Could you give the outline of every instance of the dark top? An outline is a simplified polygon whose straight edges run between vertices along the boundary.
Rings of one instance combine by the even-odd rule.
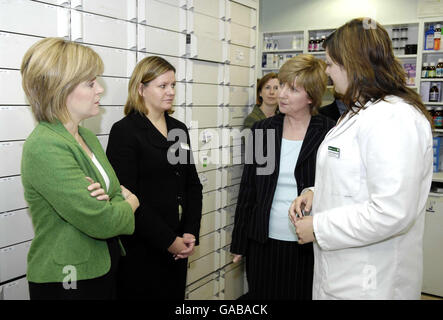
[[[263,175],[256,175],[257,169],[266,165],[258,165],[256,149],[254,152],[254,158],[251,164],[245,163],[235,215],[235,222],[232,236],[231,251],[232,253],[245,255],[247,248],[248,239],[253,239],[264,244],[268,237],[270,212],[278,179],[280,160],[281,144],[283,133],[283,126],[284,114],[277,115],[255,123],[252,129],[253,137],[254,137],[258,129],[271,130],[275,130],[275,136],[274,140],[268,142],[275,145],[275,169],[271,174]],[[305,188],[313,186],[315,181],[316,154],[319,146],[326,134],[335,124],[335,122],[321,115],[312,116],[304,139],[296,165],[294,175],[297,183],[298,195]],[[264,135],[263,151],[258,153],[267,154],[267,136],[265,132]],[[254,141],[250,141],[254,147],[255,145]]]
[[[337,122],[341,115],[335,99],[332,103],[323,107],[319,108],[319,113]]]
[[[168,137],[173,129],[179,129],[180,138],[176,137],[173,141],[169,141],[160,133],[146,116],[137,112],[133,112],[114,124],[110,132],[107,150],[107,155],[121,183],[138,197],[141,206],[135,211],[135,233],[131,236],[121,237],[124,244],[130,246],[137,240],[141,240],[147,246],[166,250],[174,241],[177,236],[181,236],[185,233],[192,233],[196,238],[196,245],[198,243],[202,205],[202,186],[198,177],[195,166],[191,161],[192,155],[188,130],[184,124],[165,113],[168,132]],[[168,160],[168,156],[180,154],[185,156],[183,160],[176,164],[171,164]],[[182,218],[179,217],[179,205],[183,207]]]

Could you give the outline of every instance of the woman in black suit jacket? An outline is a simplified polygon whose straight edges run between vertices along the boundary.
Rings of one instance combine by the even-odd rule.
[[[310,55],[300,55],[287,61],[279,70],[278,77],[280,82],[279,99],[280,114],[256,123],[252,129],[252,143],[254,155],[252,163],[245,164],[236,211],[231,247],[235,263],[246,255],[246,269],[249,288],[248,299],[312,299],[313,264],[313,245],[298,245],[294,228],[287,217],[293,193],[300,194],[304,187],[311,186],[315,179],[315,166],[317,149],[327,133],[335,124],[332,120],[316,114],[326,87],[327,80],[324,62]],[[269,174],[259,173],[265,167],[255,160],[259,154],[274,157],[275,169]],[[258,150],[260,143],[257,133],[263,130],[263,150]]]
[[[114,124],[111,130],[107,150],[107,155],[120,181],[138,196],[141,204],[136,213],[135,230],[133,235],[122,238],[127,254],[122,260],[118,273],[118,296],[122,299],[174,299],[183,300],[186,287],[187,257],[192,254],[198,239],[200,226],[202,203],[202,187],[193,162],[189,136],[186,126],[181,122],[169,116],[175,94],[175,68],[162,58],[152,55],[140,61],[134,70],[129,85],[128,99],[124,109],[126,117]]]

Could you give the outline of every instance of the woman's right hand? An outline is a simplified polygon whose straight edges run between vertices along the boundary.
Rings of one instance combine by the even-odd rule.
[[[130,191],[122,185],[121,186],[122,194],[125,200],[131,205],[133,212],[135,212],[137,208],[138,208],[140,204],[138,199],[137,196]]]
[[[293,224],[294,226],[298,219],[300,219],[304,216],[304,212],[310,212],[312,207],[312,203],[314,194],[311,190],[309,190],[303,193],[293,201],[289,209],[289,218]]]
[[[180,253],[188,248],[188,247],[185,242],[184,238],[177,236],[173,243],[169,246],[167,250],[174,256],[175,260],[177,260],[177,258],[176,256],[180,254]]]
[[[233,263],[237,263],[237,262],[241,261],[242,257],[242,255],[236,254],[234,254]]]

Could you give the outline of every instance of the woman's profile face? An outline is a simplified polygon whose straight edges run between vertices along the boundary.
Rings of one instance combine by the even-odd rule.
[[[279,108],[280,112],[289,115],[295,115],[299,113],[305,113],[306,111],[310,112],[310,105],[312,101],[306,91],[303,87],[297,85],[296,79],[293,84],[285,83],[280,83],[279,96]]]
[[[149,112],[163,112],[168,110],[172,108],[173,103],[175,96],[175,87],[176,83],[174,71],[170,70],[162,74],[148,83],[146,84],[141,84],[139,88],[139,93],[144,99],[145,106]]]
[[[335,63],[330,57],[327,50],[326,51],[326,73],[332,80],[334,84],[335,90],[338,93],[344,95],[347,90],[349,84],[347,74],[345,68]]]
[[[90,80],[82,82],[76,86],[72,92],[67,96],[66,105],[69,113],[72,120],[76,121],[80,121],[94,116],[99,114],[100,110],[99,104],[100,96],[104,91],[103,87],[98,83],[96,78]]]

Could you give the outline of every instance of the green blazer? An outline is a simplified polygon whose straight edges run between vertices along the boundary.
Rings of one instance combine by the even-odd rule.
[[[85,179],[87,175],[105,187],[104,180],[90,158],[73,137],[65,128],[60,121],[54,123],[40,122],[27,139],[24,145],[21,166],[21,175],[24,188],[25,199],[28,203],[35,234],[28,255],[28,264],[27,277],[29,281],[37,283],[56,282],[63,282],[65,277],[74,275],[66,266],[75,266],[77,280],[92,279],[106,274],[110,269],[110,257],[106,239],[124,234],[128,235],[134,232],[134,216],[130,204],[123,199],[119,182],[96,136],[87,129],[79,127],[79,133],[105,170],[110,179],[109,196],[111,201],[99,201],[91,196],[87,188],[90,183]]]

